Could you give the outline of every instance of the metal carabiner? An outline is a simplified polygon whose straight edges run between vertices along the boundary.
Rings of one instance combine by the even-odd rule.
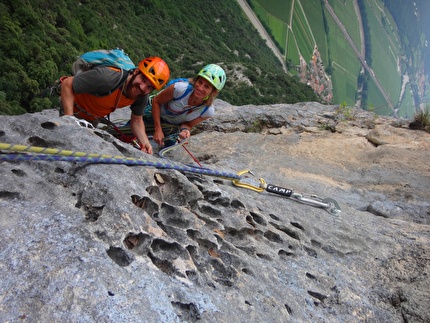
[[[259,185],[254,185],[250,183],[242,182],[241,183],[242,179],[247,179],[251,178],[255,180],[256,180],[256,178],[254,174],[249,170],[243,170],[237,173],[237,175],[241,176],[245,174],[244,178],[236,179],[232,180],[232,182],[235,186],[244,188],[252,190],[260,193],[264,191],[267,185],[266,181],[262,178],[259,178]],[[245,175],[249,173],[252,177],[248,176]]]
[[[237,173],[242,178],[232,180],[232,183],[236,186],[252,190],[260,193],[266,190],[267,192],[272,193],[296,200],[301,203],[306,204],[313,206],[322,208],[334,215],[338,215],[341,211],[340,207],[336,200],[329,198],[323,199],[316,195],[310,194],[300,193],[296,193],[292,190],[275,185],[269,184],[262,178],[258,178],[259,184],[257,185],[247,182],[243,182],[243,180],[252,179],[255,183],[257,179],[251,171],[247,170],[244,170]]]
[[[337,201],[331,198],[324,198],[324,199],[316,195],[311,194],[299,193],[294,193],[291,195],[291,199],[293,199],[301,203],[313,206],[322,208],[334,215],[337,215],[341,213],[341,209]]]

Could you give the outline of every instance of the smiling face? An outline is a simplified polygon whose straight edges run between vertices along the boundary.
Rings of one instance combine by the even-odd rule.
[[[194,85],[194,96],[198,99],[203,100],[209,96],[215,89],[213,85],[208,81],[202,77],[198,77]]]
[[[144,96],[150,93],[155,89],[152,84],[139,70],[135,70],[128,81],[127,86],[126,84],[125,94],[128,98],[132,99],[136,99],[140,97]]]

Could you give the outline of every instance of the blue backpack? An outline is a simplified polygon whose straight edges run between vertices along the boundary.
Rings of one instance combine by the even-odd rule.
[[[99,65],[114,67],[127,71],[134,70],[136,66],[126,53],[120,48],[108,50],[98,50],[87,52],[83,54],[79,57],[78,61],[81,60],[81,63],[87,63],[81,67],[87,70]]]
[[[122,85],[127,78],[129,74],[128,72],[136,69],[136,66],[126,53],[120,48],[108,50],[96,50],[84,53],[73,63],[72,70],[72,74],[76,75],[82,72],[87,71],[99,65],[113,67],[120,69],[121,74],[121,78],[114,87],[108,93],[104,93],[98,96],[104,96],[109,94],[116,90],[120,86]]]

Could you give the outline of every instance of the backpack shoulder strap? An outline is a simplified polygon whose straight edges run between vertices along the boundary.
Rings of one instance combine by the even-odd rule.
[[[193,89],[193,87],[189,82],[187,88],[182,95],[177,98],[173,98],[174,101],[179,100],[183,98],[189,94]]]
[[[200,116],[202,116],[209,108],[209,106],[205,106],[202,110],[202,113],[201,111]]]
[[[117,82],[113,87],[112,89],[105,93],[99,94],[97,95],[100,96],[105,96],[110,94],[116,90],[121,86],[123,85],[127,78],[129,74],[128,72],[122,69],[118,68],[111,68],[117,70],[120,74],[121,72],[121,76]]]
[[[185,78],[176,78],[171,80],[167,83],[166,87],[170,87],[169,86],[178,82],[187,82],[188,84],[187,88],[183,94],[177,98],[173,98],[174,101],[179,100],[183,98],[187,95],[193,90],[193,86],[192,85],[189,81],[189,79]]]
[[[114,91],[124,83],[129,75],[129,72],[124,70],[125,69],[120,69],[121,75],[120,79],[118,81],[110,92],[112,92]]]

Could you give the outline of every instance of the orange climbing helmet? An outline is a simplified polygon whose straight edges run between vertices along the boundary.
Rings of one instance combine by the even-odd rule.
[[[168,66],[166,62],[159,57],[149,57],[144,59],[139,63],[138,68],[146,77],[152,84],[156,90],[160,90],[167,82],[170,76],[170,71]]]

